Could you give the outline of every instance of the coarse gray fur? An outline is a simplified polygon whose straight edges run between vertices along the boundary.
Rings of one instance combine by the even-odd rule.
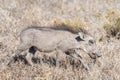
[[[84,32],[78,32],[80,33],[70,31],[69,29],[65,29],[61,28],[63,29],[57,28],[59,29],[53,27],[49,28],[51,27],[31,27],[26,29],[25,29],[21,32],[20,37],[20,44],[15,52],[12,56],[12,57],[8,63],[9,64],[13,61],[14,57],[19,55],[22,52],[32,47],[36,50],[32,53],[34,54],[28,53],[26,57],[28,61],[31,65],[33,65],[31,59],[36,51],[37,50],[41,52],[49,52],[56,51],[58,56],[57,56],[59,59],[59,55],[65,54],[68,51],[74,49],[74,50],[77,49],[81,49],[88,53],[92,58],[92,54],[94,54],[96,56],[101,56],[99,55],[95,52],[93,51],[95,50],[91,48],[94,46],[95,41],[92,36],[91,36],[88,34]],[[74,58],[79,60],[83,65],[85,69],[89,69],[88,68],[84,63],[81,58],[79,54],[75,52],[75,53],[76,54],[72,53],[67,54]]]

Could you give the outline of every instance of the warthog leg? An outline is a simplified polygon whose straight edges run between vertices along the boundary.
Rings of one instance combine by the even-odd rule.
[[[9,62],[6,64],[9,65],[15,60],[15,57],[18,57],[20,53],[21,53],[26,50],[31,46],[27,45],[26,45],[22,43],[23,44],[20,44],[15,52],[10,58]]]
[[[83,61],[82,58],[79,54],[77,54],[76,50],[71,50],[69,51],[68,51],[65,53],[78,60],[79,60],[85,69],[85,70],[89,70],[88,64],[87,66]]]
[[[84,48],[83,49],[79,48],[80,49],[87,53],[92,59],[95,59],[102,56],[100,52],[98,51],[93,50]]]
[[[56,65],[57,67],[61,66],[62,62],[61,64],[61,60],[65,60],[66,56],[66,54],[61,50],[57,49],[56,52],[57,50],[56,61]]]
[[[30,64],[32,67],[33,65],[32,58],[37,50],[36,47],[32,46],[29,50],[29,53],[27,53],[26,58],[26,59],[29,65]]]

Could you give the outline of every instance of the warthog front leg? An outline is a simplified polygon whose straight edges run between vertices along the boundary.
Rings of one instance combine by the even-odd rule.
[[[10,58],[10,59],[7,64],[8,65],[10,65],[15,59],[15,57],[18,57],[20,53],[21,53],[26,50],[31,46],[27,45],[26,45],[22,43],[23,44],[20,44],[15,52]]]
[[[62,62],[65,62],[66,64],[65,57],[66,59],[66,54],[61,50],[57,50],[56,61],[56,66],[58,67],[62,65]]]
[[[76,50],[69,50],[65,53],[68,55],[69,55],[74,58],[80,61],[83,66],[85,69],[85,70],[89,70],[89,69],[88,65],[83,62],[82,57],[78,54],[77,54]]]
[[[83,49],[79,48],[80,49],[87,53],[92,59],[95,59],[102,56],[100,52],[96,50],[89,48],[81,48]]]

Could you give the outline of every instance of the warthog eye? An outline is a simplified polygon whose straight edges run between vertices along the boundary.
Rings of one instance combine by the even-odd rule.
[[[77,41],[83,41],[85,40],[81,39],[79,36],[75,38]]]

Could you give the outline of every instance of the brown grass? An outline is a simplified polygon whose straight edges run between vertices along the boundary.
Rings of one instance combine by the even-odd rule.
[[[98,41],[100,37],[106,35],[103,29],[103,27],[105,23],[110,25],[111,26],[115,25],[119,26],[120,23],[118,18],[119,14],[118,15],[120,9],[119,0],[67,0],[0,0],[0,80],[120,80],[120,44],[119,46],[120,41],[114,38],[110,38],[109,43],[105,40],[104,40],[100,42]],[[102,57],[97,60],[95,64],[93,60],[89,58],[89,56],[88,55],[83,53],[83,52],[79,53],[83,56],[83,59],[88,65],[89,63],[90,71],[86,72],[82,67],[76,60],[74,64],[73,63],[69,57],[66,58],[67,63],[65,63],[66,67],[65,69],[62,65],[60,68],[58,68],[51,64],[49,60],[45,61],[41,61],[40,59],[45,59],[44,56],[40,55],[41,53],[37,52],[37,63],[33,58],[34,64],[34,66],[32,67],[24,64],[24,61],[19,60],[11,65],[11,67],[6,67],[5,65],[8,60],[8,59],[13,53],[17,47],[19,43],[19,35],[21,31],[22,30],[27,27],[32,25],[41,26],[49,26],[54,24],[53,20],[56,18],[60,19],[57,24],[62,21],[66,24],[71,26],[72,27],[80,27],[90,31],[92,35],[94,35],[97,41],[96,44],[97,44],[96,49],[99,48],[101,53],[102,53]],[[115,12],[116,17],[113,17],[113,12]],[[51,54],[50,57],[54,56],[54,54]],[[119,30],[119,27],[117,27],[117,30]],[[108,17],[108,15],[111,16],[111,17]]]
[[[60,27],[64,27],[69,30],[73,32],[79,32],[82,31],[80,32],[87,31],[85,29],[87,28],[85,28],[87,24],[85,23],[87,22],[83,22],[78,19],[80,18],[75,17],[74,18],[62,20],[62,19],[55,18],[53,22],[54,22],[54,26]]]
[[[119,31],[120,33],[120,11],[114,10],[110,10],[106,11],[107,16],[106,14],[106,19],[109,21],[103,25],[105,26],[103,26],[108,36],[116,36]]]

